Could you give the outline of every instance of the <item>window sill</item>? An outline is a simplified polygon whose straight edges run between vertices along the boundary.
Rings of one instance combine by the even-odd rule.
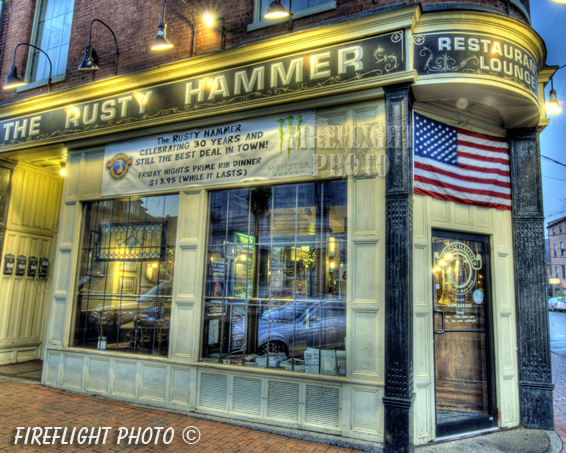
[[[332,0],[323,4],[309,8],[303,9],[296,12],[292,14],[292,20],[320,13],[331,10],[336,9],[336,0]],[[253,31],[280,24],[287,23],[289,20],[289,18],[285,18],[274,20],[269,20],[261,18],[260,22],[255,22],[247,26],[247,32]]]
[[[27,84],[17,88],[16,90],[18,93],[27,91],[48,85],[48,78],[40,80],[33,82],[27,83]],[[55,75],[51,80],[51,84],[52,84],[66,80],[66,74]]]

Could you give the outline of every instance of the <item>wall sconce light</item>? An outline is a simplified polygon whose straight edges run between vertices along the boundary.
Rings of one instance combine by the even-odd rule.
[[[278,19],[282,18],[289,17],[289,29],[292,28],[292,0],[289,0],[289,10],[285,9],[285,7],[281,4],[281,0],[272,0],[264,16],[265,19]]]
[[[61,162],[60,165],[60,170],[59,172],[61,176],[65,176],[66,174],[66,166],[65,162]]]
[[[551,85],[551,90],[549,94],[549,100],[546,104],[546,112],[552,114],[558,114],[562,112],[562,108],[558,100],[556,91],[553,86],[553,75],[550,79]],[[561,66],[557,68],[554,74],[559,70],[566,67],[566,65]]]
[[[92,26],[94,22],[98,22],[105,26],[112,34],[115,42],[116,51],[115,56],[115,64],[114,75],[118,74],[117,73],[117,69],[119,53],[117,41],[116,37],[114,33],[110,27],[99,19],[93,19],[90,23],[89,28],[88,43],[85,49],[85,54],[83,59],[78,68],[78,70],[85,71],[95,71],[100,69],[98,66],[98,56],[95,50],[91,45],[91,34]]]
[[[551,0],[557,3],[564,4],[566,4],[566,0]]]
[[[204,17],[204,21],[207,26],[216,30],[221,34],[221,49],[225,49],[225,31],[226,33],[225,24],[225,18],[220,16],[213,16],[206,10]]]
[[[31,47],[43,53],[46,57],[49,63],[48,91],[50,94],[51,90],[52,68],[52,63],[50,58],[47,53],[38,47],[26,42],[18,43],[14,49],[13,58],[13,62],[10,68],[3,87],[5,89],[11,89],[28,84],[24,80],[20,79],[17,75],[17,69],[15,65],[16,51],[19,46],[24,45]]]
[[[167,26],[165,22],[166,0],[164,0],[163,7],[162,19],[158,25],[158,31],[155,39],[150,49],[154,51],[166,50],[175,47],[166,37],[166,30]],[[191,56],[194,56],[195,50],[196,32],[195,21],[194,16],[190,7],[185,0],[180,0],[187,8],[191,16],[192,21],[189,25],[191,26],[193,33],[192,47],[191,52]]]

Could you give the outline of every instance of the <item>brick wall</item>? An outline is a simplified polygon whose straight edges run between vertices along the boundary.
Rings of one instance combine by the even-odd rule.
[[[149,50],[162,16],[163,3],[159,0],[142,2],[136,0],[75,0],[75,5],[65,81],[53,84],[53,91],[113,76],[115,47],[111,33],[102,24],[94,23],[92,31],[92,44],[98,53],[100,70],[94,73],[78,71],[88,39],[89,22],[95,18],[105,22],[117,36],[120,54],[118,72],[122,74],[172,61],[190,57],[193,45],[192,14],[181,0],[168,0],[166,13],[167,37],[176,46],[171,50],[157,53]],[[226,37],[226,49],[289,32],[287,24],[275,25],[248,32],[248,25],[254,22],[254,0],[235,0],[222,2],[218,0],[186,0],[190,6],[196,22],[196,55],[220,51],[220,34],[204,25],[203,14],[206,7],[216,8],[219,15],[225,17]],[[396,0],[337,0],[337,9],[293,20],[293,32],[319,25],[397,7],[421,3],[424,8],[438,8],[453,7],[459,4],[474,5],[480,8],[490,8],[505,14],[507,10],[507,1],[493,0],[466,0],[446,2],[435,0],[410,0],[403,2]],[[35,9],[37,0],[8,0],[5,22],[0,39],[0,75],[2,84],[12,62],[12,52],[18,42],[30,42]],[[46,92],[46,86],[22,92],[0,90],[0,105]],[[23,46],[18,49],[16,63],[20,77],[24,76],[29,48]],[[512,8],[511,15],[521,18],[520,14]]]

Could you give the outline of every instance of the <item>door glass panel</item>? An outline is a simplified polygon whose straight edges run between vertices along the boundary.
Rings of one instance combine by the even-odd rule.
[[[451,427],[450,433],[482,428],[481,423],[487,423],[490,427],[493,422],[493,410],[490,371],[489,331],[488,327],[489,315],[489,265],[487,253],[487,241],[465,240],[461,238],[433,237],[433,292],[435,348],[436,414],[437,428]]]

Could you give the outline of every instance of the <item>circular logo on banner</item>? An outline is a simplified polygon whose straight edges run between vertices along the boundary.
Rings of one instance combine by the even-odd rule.
[[[476,282],[477,271],[482,268],[482,263],[481,254],[476,256],[472,250],[465,244],[460,242],[453,242],[446,246],[440,254],[435,253],[435,257],[441,266],[445,268],[445,275],[450,291],[457,295],[465,295],[471,291]]]
[[[109,169],[110,173],[113,178],[118,179],[122,178],[126,174],[128,169],[132,162],[125,154],[118,154],[111,159],[107,164],[107,166]]]

